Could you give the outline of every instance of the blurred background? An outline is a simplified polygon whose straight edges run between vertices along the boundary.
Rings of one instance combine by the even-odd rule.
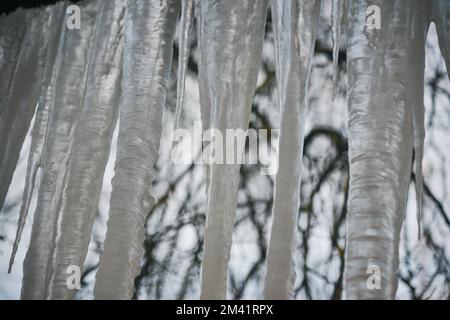
[[[331,26],[331,0],[324,0],[310,79],[309,99],[304,146],[303,167],[296,256],[296,272],[295,299],[340,299],[342,295],[342,283],[344,264],[346,207],[349,181],[347,151],[346,107],[347,81],[345,43],[345,29],[341,39],[337,93],[333,102]],[[198,299],[200,292],[200,268],[202,259],[206,201],[204,171],[201,165],[171,165],[170,155],[176,95],[176,76],[179,40],[175,40],[171,83],[163,120],[163,137],[153,185],[153,193],[157,200],[147,219],[147,233],[141,271],[135,282],[135,299]],[[425,93],[426,135],[423,167],[425,183],[424,196],[423,237],[418,240],[413,172],[408,198],[407,212],[401,235],[398,299],[450,299],[450,115],[450,84],[438,44],[434,25],[430,26],[426,48]],[[273,176],[261,175],[259,165],[243,165],[233,237],[230,265],[228,299],[259,299],[261,295],[264,277],[268,235],[270,230],[273,189]],[[22,278],[22,264],[28,246],[35,203],[34,199],[16,261],[11,274],[6,273],[15,233],[22,193],[31,138],[28,133],[3,209],[0,213],[0,299],[19,299]],[[274,64],[274,47],[270,11],[267,20],[262,64],[252,108],[250,127],[256,129],[277,129],[279,120]],[[82,287],[76,296],[80,299],[92,299],[95,276],[106,230],[112,177],[114,173],[116,130],[111,154],[103,181],[103,188],[82,280]],[[198,84],[198,58],[196,32],[191,40],[191,52],[186,83],[186,94],[182,127],[190,128],[195,120],[200,120]]]

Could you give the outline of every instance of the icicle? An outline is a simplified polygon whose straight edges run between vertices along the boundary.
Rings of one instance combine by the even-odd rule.
[[[450,80],[450,2],[446,0],[432,0],[432,18],[436,26],[438,38],[440,49],[446,65],[447,73]],[[420,218],[419,227],[421,223],[422,207],[422,192],[423,187],[421,167],[421,161],[419,165],[416,161],[416,165],[419,166],[420,164],[420,168],[416,168],[416,188],[420,187],[419,191],[415,192],[419,194],[418,202],[418,207],[420,204],[420,210],[418,220]],[[420,157],[423,155],[423,144],[418,146],[419,152],[422,151],[419,155]],[[423,159],[415,157],[417,162],[417,159]],[[420,234],[420,228],[419,230],[419,236]]]
[[[120,83],[122,51],[122,18],[124,11],[124,0],[119,0],[101,2],[102,7],[97,19],[98,25],[95,31],[96,35],[91,53],[90,69],[88,73],[82,111],[75,133],[69,159],[66,178],[62,192],[62,200],[58,218],[60,226],[55,236],[56,246],[50,262],[51,274],[47,298],[52,299],[72,299],[77,291],[67,288],[67,270],[70,265],[75,265],[82,269],[88,248],[92,226],[94,222],[102,185],[102,179],[108,159],[112,135],[116,122],[118,110],[118,99],[120,91]]]
[[[179,127],[181,114],[183,103],[184,98],[185,82],[187,66],[189,58],[189,52],[190,40],[191,28],[194,17],[195,4],[195,0],[182,0],[182,13],[180,22],[179,45],[178,73],[177,82],[177,97],[175,119],[175,129]]]
[[[8,272],[10,272],[14,262],[15,255],[17,251],[21,236],[26,220],[34,188],[37,171],[41,164],[41,159],[47,130],[52,94],[52,90],[55,84],[55,77],[59,64],[55,62],[56,55],[61,46],[62,42],[60,38],[63,34],[62,29],[64,7],[60,3],[46,10],[50,10],[49,27],[49,40],[45,65],[45,69],[42,81],[42,89],[39,103],[35,118],[35,123],[32,132],[32,138],[25,181],[25,186],[20,210],[16,235],[10,260]]]
[[[411,103],[414,107],[413,119],[414,133],[414,139],[415,173],[416,208],[417,212],[418,235],[418,239],[421,239],[422,229],[423,196],[423,175],[422,168],[425,132],[424,121],[423,86],[423,82],[418,81],[415,79],[423,79],[424,75],[424,68],[417,68],[415,67],[413,71],[417,71],[412,79],[414,83],[412,84],[415,88],[413,95],[413,100]]]
[[[413,91],[423,85],[423,78],[411,79],[411,64],[420,70],[424,65],[423,53],[428,20],[427,15],[428,5],[425,1],[383,0],[373,1],[365,0],[349,1],[348,16],[348,50],[347,54],[349,78],[349,113],[348,117],[349,139],[350,186],[348,205],[347,232],[344,280],[345,295],[347,299],[391,299],[395,297],[397,282],[399,237],[406,206],[406,197],[410,181],[412,152],[414,144],[413,130],[418,118],[414,118],[418,109],[411,100],[419,99],[419,94]],[[366,12],[369,5],[378,5],[382,11],[381,29],[371,29],[366,22]],[[380,276],[380,282],[370,280],[371,275]]]
[[[278,101],[281,112],[279,146],[279,161],[280,165],[275,181],[273,212],[273,223],[269,246],[264,294],[265,299],[289,299],[295,279],[295,272],[293,260],[296,245],[295,240],[295,234],[299,209],[299,201],[303,145],[304,125],[303,121],[307,103],[307,91],[309,74],[314,51],[317,26],[321,1],[273,0],[272,5],[272,14],[275,36],[276,58],[276,73],[278,85]]]
[[[252,102],[261,60],[261,54],[267,7],[267,1],[212,0],[199,2],[199,37],[200,59],[199,80],[202,122],[204,131],[213,128],[225,133],[225,129],[247,129],[250,115]],[[207,190],[208,198],[206,210],[207,219],[204,246],[201,299],[224,299],[226,295],[227,267],[230,253],[232,233],[239,183],[239,164],[213,164],[206,165],[207,175]]]
[[[418,239],[421,239],[422,229],[423,195],[423,176],[422,167],[424,148],[425,133],[424,114],[425,110],[424,103],[424,80],[425,58],[425,42],[428,31],[431,11],[426,5],[418,4],[421,13],[421,17],[413,16],[412,27],[413,41],[416,40],[423,45],[422,50],[412,48],[409,59],[410,59],[409,66],[414,66],[413,68],[409,68],[410,72],[409,78],[409,102],[413,108],[413,136],[415,179],[416,207],[417,213],[418,235]]]
[[[18,70],[18,63],[23,42],[27,24],[27,18],[26,11],[20,8],[13,13],[0,15],[0,74],[2,78],[0,82],[0,137],[3,141],[0,145],[0,211],[2,207],[11,182],[15,166],[17,162],[19,155],[7,154],[6,149],[8,144],[14,145],[23,143],[23,141],[12,141],[8,143],[9,139],[15,139],[8,136],[10,129],[11,121],[8,117],[14,118],[13,110],[16,106],[9,103],[10,90],[14,82],[15,76]]]
[[[22,290],[22,299],[45,299],[50,272],[49,263],[50,256],[53,251],[53,242],[57,224],[57,213],[53,209],[58,208],[60,204],[54,205],[56,196],[59,200],[61,191],[58,187],[58,182],[65,176],[64,163],[71,141],[71,132],[73,132],[79,118],[84,94],[89,57],[88,51],[92,46],[92,35],[98,11],[98,1],[86,1],[80,4],[83,13],[82,26],[80,30],[65,30],[62,49],[57,55],[56,60],[59,65],[52,96],[47,100],[51,102],[48,129],[42,159],[42,174],[30,243],[24,262],[24,276]]]
[[[32,9],[26,10],[20,9],[7,16],[2,16],[2,28],[0,32],[0,43],[1,49],[0,70],[2,78],[0,89],[0,136],[2,140],[0,144],[0,208],[2,207],[19,157],[21,148],[35,111],[40,91],[46,53],[48,36],[48,10],[38,9]]]
[[[130,299],[133,293],[134,280],[139,271],[145,233],[145,221],[154,201],[150,191],[154,165],[157,159],[161,130],[162,112],[164,107],[171,62],[173,40],[179,9],[179,0],[140,0],[127,2],[125,25],[125,40],[122,85],[122,99],[120,109],[120,119],[117,156],[115,167],[115,173],[112,183],[113,188],[111,198],[110,213],[103,254],[101,258],[95,288],[95,298],[100,299]]]
[[[332,29],[333,56],[333,92],[332,90],[333,100],[334,100],[336,94],[338,77],[338,63],[340,44],[340,40],[341,28],[345,10],[346,0],[332,0],[332,13],[331,17]]]

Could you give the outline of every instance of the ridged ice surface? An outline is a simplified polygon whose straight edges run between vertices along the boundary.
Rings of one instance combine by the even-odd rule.
[[[125,38],[122,82],[122,95],[120,109],[120,118],[117,155],[113,179],[108,228],[96,280],[95,295],[96,299],[130,299],[133,293],[134,280],[139,272],[145,232],[145,220],[154,201],[150,191],[154,165],[158,156],[159,143],[161,132],[162,112],[164,108],[169,74],[172,57],[172,45],[180,6],[178,0],[140,0],[127,2],[124,34]]]
[[[398,250],[400,230],[404,218],[407,192],[410,180],[412,152],[415,144],[413,137],[415,113],[419,107],[423,108],[423,99],[422,92],[415,92],[419,87],[423,88],[424,50],[425,33],[428,27],[427,4],[421,1],[387,0],[371,1],[360,0],[349,2],[348,17],[348,116],[350,174],[350,185],[348,205],[347,232],[344,285],[346,299],[389,299],[394,298],[397,286]],[[382,10],[382,28],[370,30],[365,27],[366,9],[371,4],[379,5]],[[374,267],[379,269],[381,278],[381,289],[372,289],[368,283],[369,273]]]
[[[47,134],[48,123],[51,110],[50,107],[52,105],[53,91],[55,84],[57,71],[61,61],[56,60],[59,51],[61,51],[62,43],[61,39],[64,35],[63,21],[64,15],[64,7],[60,4],[50,8],[48,48],[46,53],[45,68],[43,76],[39,102],[35,117],[34,126],[32,132],[32,140],[29,155],[22,202],[19,215],[17,231],[10,260],[9,271],[11,271],[28,213],[33,193],[37,171],[41,164],[43,150]]]
[[[79,30],[67,30],[64,34],[62,48],[58,55],[57,60],[61,59],[57,72],[56,79],[51,101],[51,113],[48,126],[48,131],[42,161],[42,174],[30,243],[24,262],[24,276],[22,290],[22,299],[43,299],[47,297],[47,287],[51,274],[50,263],[55,241],[55,237],[59,230],[58,217],[62,189],[66,175],[71,143],[81,111],[89,62],[89,53],[92,47],[93,36],[98,10],[98,1],[87,1],[80,4],[83,15],[83,27]]]
[[[318,19],[320,8],[320,1],[272,0],[272,13],[275,36],[276,58],[276,68],[278,88],[278,101],[280,109],[279,164],[281,164],[275,179],[275,185],[273,211],[273,222],[269,245],[265,283],[264,298],[269,299],[288,299],[291,295],[292,286],[295,280],[295,271],[293,263],[297,225],[297,219],[300,205],[299,201],[304,131],[304,116],[306,109],[308,80],[314,49]]]
[[[34,9],[26,10],[20,9],[9,15],[0,15],[0,74],[2,78],[0,82],[0,136],[1,140],[0,147],[0,208],[2,207],[19,157],[20,151],[38,102],[41,89],[41,82],[45,63],[49,30],[49,19],[50,9]]]
[[[65,179],[59,208],[57,233],[55,237],[55,246],[50,260],[51,274],[48,286],[47,299],[68,299],[74,297],[76,290],[69,290],[66,285],[68,266],[73,265],[79,266],[81,270],[87,253],[92,228],[97,210],[105,168],[108,160],[112,135],[117,120],[122,56],[122,29],[124,9],[124,0],[119,0],[101,2],[96,24],[95,36],[90,55],[89,68],[87,72],[86,88],[83,100],[81,114],[76,128],[71,146]]]
[[[199,78],[202,124],[205,131],[211,128],[219,129],[223,133],[228,129],[247,129],[256,82],[261,63],[261,52],[268,1],[211,0],[199,2],[199,37],[200,59]],[[232,233],[239,183],[239,164],[213,164],[207,166],[207,187],[206,230],[202,274],[201,299],[226,299],[227,266],[230,254]]]

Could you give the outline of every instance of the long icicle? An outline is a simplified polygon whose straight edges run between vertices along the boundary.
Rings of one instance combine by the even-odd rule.
[[[1,31],[0,40],[7,49],[0,62],[2,79],[0,89],[0,136],[2,140],[0,147],[0,208],[2,207],[19,157],[21,148],[36,109],[39,97],[46,56],[48,37],[48,22],[50,10],[46,9],[19,9],[9,16],[3,17],[5,25]]]
[[[89,56],[88,52],[92,45],[92,36],[98,10],[98,1],[87,1],[80,4],[83,15],[82,26],[80,30],[65,30],[62,50],[58,54],[56,60],[62,59],[56,79],[56,84],[53,92],[51,110],[42,162],[42,176],[38,194],[38,200],[33,222],[30,244],[24,262],[24,275],[22,289],[22,299],[45,299],[49,275],[49,259],[52,251],[58,212],[54,211],[59,205],[55,198],[60,199],[60,191],[57,186],[65,175],[65,161],[73,133],[80,115],[86,80],[86,72],[88,68]]]
[[[344,282],[344,290],[346,299],[394,299],[397,286],[398,256],[400,232],[406,209],[406,197],[410,181],[412,152],[414,145],[414,115],[416,108],[412,100],[419,99],[414,90],[423,84],[423,78],[411,79],[410,64],[423,69],[424,63],[423,55],[426,31],[428,27],[428,3],[418,0],[409,1],[401,0],[358,0],[349,2],[348,15],[348,38],[347,53],[349,80],[348,113],[350,178]],[[371,29],[366,21],[366,13],[369,5],[377,5],[381,10],[381,29]]]
[[[86,89],[81,116],[76,128],[72,146],[69,156],[66,179],[62,192],[62,199],[58,216],[60,227],[55,237],[56,245],[50,261],[51,275],[47,295],[47,299],[73,299],[77,290],[67,288],[68,267],[72,265],[78,266],[81,271],[88,249],[91,231],[95,218],[102,185],[102,179],[108,159],[113,131],[117,120],[121,70],[122,52],[122,19],[124,11],[124,1],[120,0],[101,2],[102,7],[98,17],[99,24],[96,28],[96,38],[93,44],[91,55],[90,69],[87,76]]]
[[[415,179],[416,204],[418,233],[418,239],[420,240],[422,233],[423,197],[423,187],[424,181],[422,167],[424,150],[425,130],[425,126],[424,119],[425,115],[424,96],[424,80],[425,58],[425,50],[412,49],[410,55],[410,65],[415,67],[410,69],[409,82],[410,90],[409,99],[413,109],[413,137],[414,157]],[[424,48],[430,22],[432,18],[432,7],[422,2],[416,3],[416,10],[422,13],[420,15],[414,14],[411,22],[413,26],[411,31],[413,37],[418,37]]]
[[[446,65],[447,73],[448,78],[450,79],[450,2],[445,0],[432,0],[432,18],[435,24],[438,37],[439,47]],[[421,163],[420,161],[420,168],[416,168],[416,186],[419,186],[421,189],[417,192],[419,197],[417,202],[422,202],[422,192],[423,187],[421,167]],[[422,211],[421,209],[419,219],[421,220]],[[423,150],[423,143],[419,150]],[[415,163],[418,167],[419,164]]]
[[[176,103],[175,124],[175,128],[179,128],[184,98],[185,83],[188,60],[189,60],[189,51],[191,30],[194,17],[194,13],[196,2],[195,0],[182,0],[182,11],[180,23],[179,42],[178,76],[177,79],[177,99]]]
[[[332,55],[333,61],[333,91],[332,93],[333,97],[333,101],[336,94],[338,77],[338,63],[340,46],[340,42],[341,28],[344,17],[345,10],[346,0],[332,0],[332,12],[331,16],[332,30],[332,37],[333,51]]]
[[[273,212],[273,222],[268,253],[264,293],[264,299],[289,299],[295,279],[295,270],[293,260],[296,244],[297,219],[299,211],[299,202],[304,130],[304,115],[307,104],[307,91],[309,74],[314,51],[317,27],[321,1],[273,0],[272,7],[276,54],[276,73],[278,85],[278,101],[281,113],[280,124],[279,149],[279,160],[280,166],[275,181]]]
[[[134,281],[139,271],[145,233],[145,221],[154,201],[150,191],[153,174],[153,167],[157,160],[161,130],[162,112],[165,104],[168,80],[172,56],[172,46],[179,9],[179,0],[137,0],[127,2],[126,12],[124,56],[122,84],[122,99],[120,109],[120,119],[117,154],[114,177],[112,181],[113,190],[111,196],[110,213],[103,254],[101,258],[95,288],[95,298],[100,299],[128,299],[132,297]]]
[[[62,41],[61,38],[64,35],[62,26],[64,14],[63,15],[64,6],[60,3],[50,8],[51,12],[49,22],[49,41],[45,66],[45,70],[42,83],[42,90],[38,108],[36,112],[35,121],[32,133],[32,138],[25,180],[25,184],[19,216],[17,229],[9,264],[8,272],[11,272],[17,250],[20,242],[23,229],[25,225],[34,188],[35,180],[38,169],[41,165],[41,160],[47,131],[50,109],[53,88],[54,88],[60,62],[56,61],[56,57],[61,48]]]
[[[200,58],[199,81],[202,123],[204,130],[215,129],[225,134],[226,129],[248,129],[252,102],[261,61],[262,46],[268,1],[211,0],[199,2],[199,36]],[[201,292],[201,299],[225,299],[228,265],[239,183],[239,164],[214,164],[206,164],[207,184],[206,230],[205,234]]]

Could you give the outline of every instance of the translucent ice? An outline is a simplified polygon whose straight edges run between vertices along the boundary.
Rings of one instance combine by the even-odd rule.
[[[179,52],[178,67],[177,90],[177,99],[176,108],[175,123],[175,127],[178,127],[180,120],[184,97],[185,83],[187,67],[189,56],[190,37],[192,24],[193,23],[195,6],[196,2],[193,0],[182,0],[182,11],[180,23],[179,42]]]
[[[49,264],[51,268],[47,293],[47,299],[64,299],[73,298],[76,291],[67,287],[68,270],[71,265],[78,266],[81,271],[87,253],[92,229],[97,210],[105,168],[108,160],[112,136],[116,124],[120,91],[120,85],[122,54],[122,31],[124,8],[124,0],[101,1],[97,17],[93,43],[90,54],[89,68],[87,72],[86,88],[82,104],[81,114],[74,133],[68,160],[65,180],[62,189],[58,193],[62,194],[58,215],[58,226],[56,230],[54,247]]]
[[[125,34],[121,105],[117,155],[112,187],[108,228],[96,280],[95,295],[96,299],[130,299],[133,293],[134,281],[139,272],[145,232],[145,220],[154,202],[150,189],[154,165],[158,156],[159,142],[161,134],[162,114],[165,103],[168,80],[172,58],[172,46],[179,9],[179,0],[139,0],[126,2]]]
[[[81,111],[89,62],[89,53],[92,46],[93,32],[98,11],[98,1],[87,1],[82,3],[83,19],[83,28],[74,32],[65,32],[63,42],[62,49],[58,54],[56,59],[58,64],[55,85],[52,93],[48,131],[42,157],[42,175],[38,195],[38,200],[34,218],[30,243],[24,262],[24,276],[22,290],[22,299],[44,299],[47,295],[47,287],[51,273],[50,262],[55,243],[55,237],[59,230],[58,217],[62,188],[66,174],[69,149]]]
[[[348,79],[349,83],[348,108],[350,183],[348,206],[347,231],[344,283],[345,296],[349,299],[391,299],[395,296],[397,285],[398,253],[399,236],[405,213],[406,198],[411,175],[411,163],[413,147],[417,145],[415,135],[415,124],[424,121],[414,115],[423,112],[423,95],[424,42],[429,22],[427,13],[429,9],[427,2],[416,0],[411,1],[397,0],[381,0],[374,3],[382,8],[382,29],[370,28],[366,23],[366,10],[374,1],[359,0],[349,2],[348,15]],[[381,286],[376,290],[368,277],[375,273],[380,276]]]
[[[304,118],[307,102],[307,91],[310,68],[313,55],[321,1],[273,0],[272,4],[273,22],[275,34],[276,60],[276,68],[278,88],[278,102],[280,107],[279,168],[275,181],[273,212],[273,222],[268,253],[264,295],[265,299],[289,299],[295,278],[295,270],[293,263],[297,225],[297,219],[299,212],[299,203],[304,131]]]
[[[49,19],[50,9],[37,9],[26,10],[20,9],[9,15],[0,15],[0,72],[2,79],[0,83],[0,137],[2,141],[0,145],[0,208],[2,207],[17,163],[22,145],[34,114],[41,90],[41,82],[46,61],[47,43],[49,39]]]
[[[199,80],[202,124],[205,131],[214,128],[223,132],[227,129],[248,129],[252,102],[261,61],[261,54],[268,1],[211,0],[199,2],[199,39],[200,57]],[[206,165],[207,179],[207,188],[206,229],[202,276],[201,297],[205,299],[225,299],[228,265],[239,182],[239,164],[216,164]]]
[[[60,4],[50,8],[49,25],[48,35],[49,33],[48,48],[46,54],[45,68],[43,76],[40,97],[36,113],[34,125],[32,132],[32,141],[29,156],[25,181],[25,186],[19,215],[17,231],[10,260],[9,271],[10,272],[13,264],[27,216],[35,184],[35,179],[38,169],[41,165],[42,155],[47,133],[48,123],[51,110],[53,89],[55,85],[56,77],[61,60],[55,61],[62,47],[63,29],[63,13],[64,7]]]

